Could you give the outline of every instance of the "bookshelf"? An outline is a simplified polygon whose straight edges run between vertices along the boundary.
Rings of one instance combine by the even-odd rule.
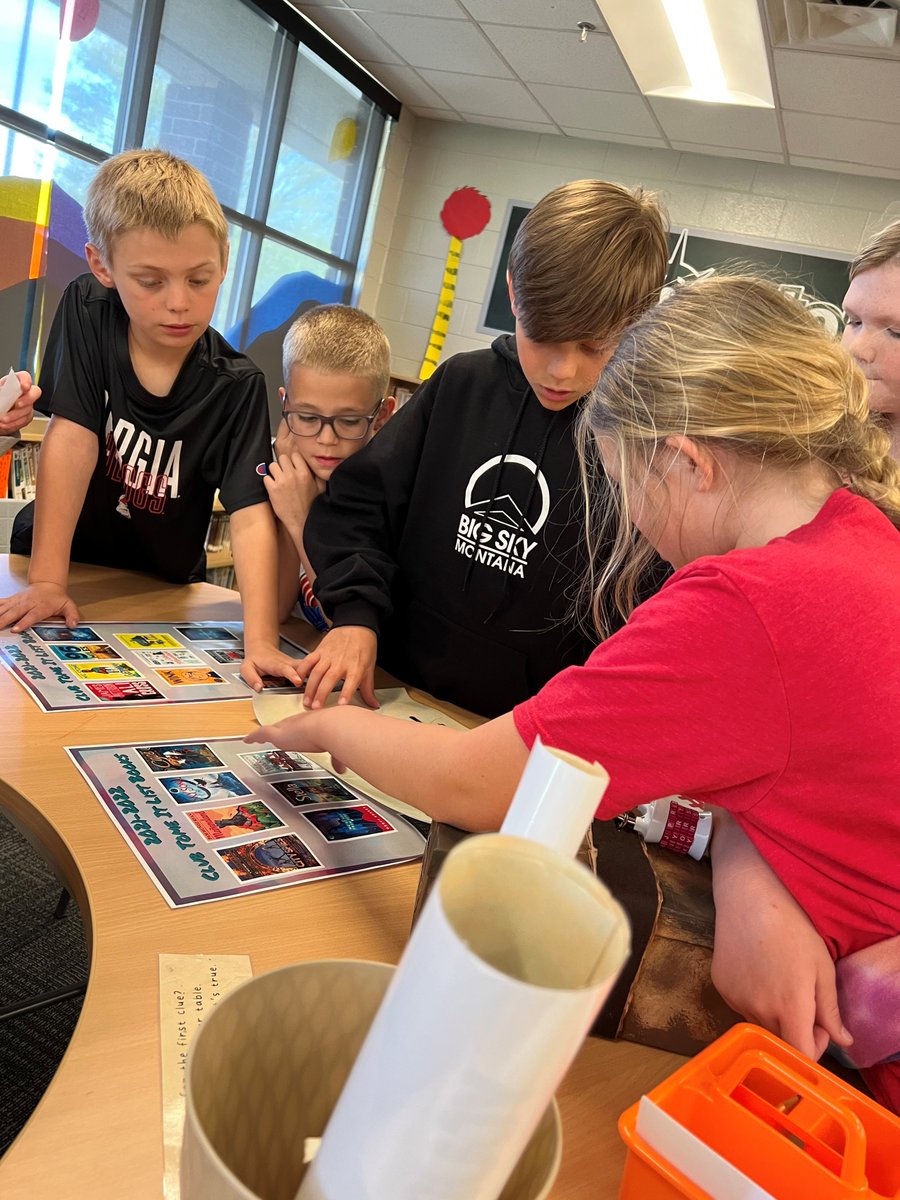
[[[390,378],[389,395],[396,397],[398,410],[405,404],[421,383],[419,379],[393,373]]]

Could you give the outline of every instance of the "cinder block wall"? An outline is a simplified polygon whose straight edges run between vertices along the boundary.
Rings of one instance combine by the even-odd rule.
[[[394,370],[417,377],[434,315],[449,240],[438,215],[444,201],[455,188],[468,185],[481,190],[491,201],[492,217],[486,232],[464,243],[456,297],[443,355],[488,345],[492,337],[476,331],[508,202],[532,203],[561,182],[595,176],[630,186],[641,184],[661,194],[674,225],[784,244],[854,254],[866,233],[900,215],[900,181],[787,166],[780,163],[704,155],[419,118],[404,113],[391,135],[359,304],[383,323],[392,344]]]

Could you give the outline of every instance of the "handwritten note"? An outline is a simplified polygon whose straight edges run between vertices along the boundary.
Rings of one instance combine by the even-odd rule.
[[[253,976],[250,959],[247,955],[160,954],[159,961],[164,1157],[164,1195],[167,1200],[179,1200],[179,1164],[185,1109],[185,1070],[190,1043],[201,1023],[223,996]]]

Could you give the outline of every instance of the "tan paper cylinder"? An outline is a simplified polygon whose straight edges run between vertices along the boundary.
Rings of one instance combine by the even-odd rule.
[[[300,963],[253,978],[222,1000],[199,1030],[192,1045],[187,1066],[185,1130],[181,1156],[181,1200],[292,1200],[306,1172],[307,1140],[320,1138],[395,970],[387,964],[342,960]],[[502,1200],[545,1200],[557,1172],[561,1153],[561,1133],[556,1103],[549,1106],[502,1193]]]
[[[420,915],[396,973],[325,1132],[322,1145],[298,1195],[298,1200],[487,1200],[496,1200],[627,957],[630,938],[627,917],[599,880],[581,864],[554,849],[523,838],[494,834],[467,839],[452,850]]]

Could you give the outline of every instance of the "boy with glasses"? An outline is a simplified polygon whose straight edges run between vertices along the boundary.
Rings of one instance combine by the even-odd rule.
[[[390,348],[385,333],[374,319],[358,309],[337,304],[317,306],[301,315],[288,330],[283,346],[283,375],[287,387],[280,389],[284,416],[274,443],[274,460],[263,477],[277,521],[279,548],[279,618],[286,620],[296,603],[313,627],[325,632],[330,627],[311,589],[315,577],[304,549],[303,536],[308,510],[340,464],[367,444],[393,413],[396,401],[386,394],[390,378]]]

